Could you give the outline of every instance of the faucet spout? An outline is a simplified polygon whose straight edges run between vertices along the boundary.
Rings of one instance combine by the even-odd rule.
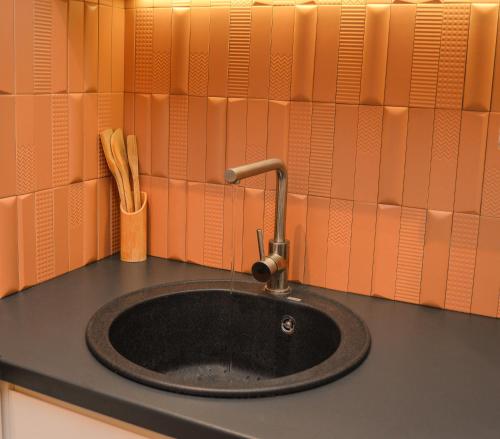
[[[287,172],[285,164],[279,159],[273,158],[226,169],[224,176],[226,182],[232,184],[239,183],[240,180],[271,171],[276,171],[277,179],[277,190],[275,210],[275,219],[274,242],[279,243],[285,243],[286,214],[287,192]]]
[[[278,159],[269,159],[226,169],[224,176],[226,182],[232,184],[239,183],[240,180],[265,173],[271,171],[276,171],[277,185],[277,191],[275,209],[274,239],[270,240],[269,245],[269,255],[265,257],[263,250],[262,231],[257,231],[259,246],[260,260],[254,263],[252,267],[252,273],[257,280],[267,282],[266,286],[266,290],[274,294],[287,294],[291,291],[288,285],[288,254],[289,242],[285,239],[287,191],[287,170],[282,160]]]

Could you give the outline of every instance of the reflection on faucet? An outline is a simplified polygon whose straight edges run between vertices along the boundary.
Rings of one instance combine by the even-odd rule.
[[[288,285],[288,261],[289,241],[285,239],[285,228],[287,193],[287,171],[283,162],[279,159],[268,159],[227,169],[224,176],[227,183],[235,184],[244,179],[270,171],[276,171],[277,175],[277,191],[275,211],[275,216],[274,239],[269,241],[269,256],[264,255],[264,247],[262,230],[257,230],[257,238],[259,249],[260,260],[254,263],[252,267],[252,273],[254,278],[262,282],[266,282],[266,290],[274,294],[287,294],[291,291]]]

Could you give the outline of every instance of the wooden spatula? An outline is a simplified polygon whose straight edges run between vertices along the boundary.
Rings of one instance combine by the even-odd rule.
[[[100,138],[102,147],[105,155],[106,161],[111,172],[116,181],[121,202],[124,203],[124,194],[123,183],[122,178],[117,166],[112,152],[111,145],[111,140],[113,133],[113,129],[106,129],[100,133]]]
[[[133,186],[134,205],[136,211],[140,209],[141,205],[140,187],[139,180],[138,155],[136,136],[134,135],[127,135],[127,146],[128,162],[131,170]]]
[[[116,165],[121,176],[123,184],[124,202],[124,209],[128,212],[132,212],[135,210],[130,183],[128,160],[124,141],[123,132],[121,129],[116,129],[111,138],[111,148]]]

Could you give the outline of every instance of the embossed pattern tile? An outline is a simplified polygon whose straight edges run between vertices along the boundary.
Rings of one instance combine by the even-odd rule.
[[[0,139],[11,147],[2,152],[2,197],[18,196],[19,280],[8,292],[34,283],[32,272],[42,279],[58,274],[66,259],[59,234],[53,253],[45,243],[51,228],[68,227],[68,268],[78,267],[119,249],[117,203],[97,135],[100,129],[124,125],[126,133],[138,134],[142,180],[151,198],[150,253],[230,269],[234,246],[237,270],[248,270],[256,256],[255,227],[263,225],[266,239],[272,235],[275,175],[246,180],[236,189],[237,221],[232,218],[232,192],[223,185],[223,168],[268,157],[281,157],[289,165],[289,217],[287,230],[291,243],[290,272],[292,279],[348,291],[493,316],[498,313],[497,278],[487,277],[486,246],[500,219],[498,153],[499,138],[498,105],[498,7],[497,3],[361,1],[273,2],[228,1],[127,2],[125,11],[110,8],[113,3],[40,0],[14,3],[13,53],[14,71],[0,74],[1,104],[8,118],[0,126]],[[29,243],[39,239],[33,263],[28,258]],[[44,216],[50,197],[52,193],[53,218]],[[103,58],[111,50],[112,64]],[[7,287],[0,284],[0,294],[6,294]],[[107,22],[113,29],[100,29]]]

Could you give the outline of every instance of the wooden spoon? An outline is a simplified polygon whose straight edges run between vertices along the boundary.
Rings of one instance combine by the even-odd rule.
[[[113,133],[113,129],[106,129],[100,133],[100,137],[101,143],[108,166],[112,174],[116,181],[117,186],[121,202],[124,203],[124,195],[123,184],[120,172],[119,172],[112,152],[111,145],[111,140]]]
[[[135,135],[127,135],[127,146],[128,160],[130,167],[132,176],[133,186],[134,203],[136,211],[140,209],[141,205],[140,187],[139,180],[138,157],[137,143]]]
[[[124,210],[127,212],[134,212],[134,202],[133,202],[129,176],[129,169],[126,149],[124,142],[123,131],[120,129],[116,129],[111,138],[111,148],[115,162],[122,179],[124,196]]]

